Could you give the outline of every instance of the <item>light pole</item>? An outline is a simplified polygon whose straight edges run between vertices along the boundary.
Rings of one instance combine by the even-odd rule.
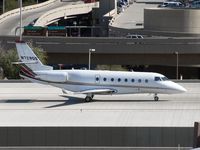
[[[96,49],[89,49],[89,57],[88,70],[90,70],[91,58],[91,53],[96,51],[94,50]]]
[[[4,14],[5,10],[5,0],[3,0],[3,6],[2,11]]]
[[[22,41],[22,0],[18,0],[20,1],[20,41]]]
[[[176,58],[176,78],[178,81],[179,75],[179,54],[176,50],[175,52]]]

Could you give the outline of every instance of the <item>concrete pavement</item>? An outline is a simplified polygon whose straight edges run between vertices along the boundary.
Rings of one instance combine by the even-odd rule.
[[[126,126],[159,127],[193,127],[194,121],[199,121],[200,111],[200,83],[179,83],[189,91],[187,93],[174,95],[159,95],[160,101],[157,102],[153,101],[153,95],[146,94],[126,95],[100,96],[94,96],[94,102],[88,103],[83,102],[84,95],[68,95],[68,97],[62,97],[58,95],[62,94],[60,89],[54,87],[32,83],[0,83],[0,126],[117,126],[115,127],[121,126],[128,127]]]

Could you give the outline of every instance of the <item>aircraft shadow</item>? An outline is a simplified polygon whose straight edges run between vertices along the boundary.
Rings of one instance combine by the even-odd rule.
[[[6,100],[0,101],[0,103],[35,103],[40,102],[44,103],[49,102],[59,102],[59,104],[51,105],[43,108],[53,108],[66,106],[79,104],[81,103],[85,103],[84,100],[85,99],[80,98],[67,96],[68,100],[45,100],[29,99],[16,99]],[[160,100],[156,102],[153,100],[147,99],[149,100],[114,100],[116,99],[107,100],[95,99],[91,102],[88,103],[96,102],[94,103],[99,103],[104,102],[109,103],[113,102],[112,103],[124,102],[137,103],[149,102],[152,103],[165,102],[170,100]],[[60,103],[61,102],[63,103]]]
[[[169,100],[161,100],[156,102],[153,100],[99,100],[95,99],[91,102],[88,102],[89,103],[93,103],[93,102],[98,103],[103,102],[112,103],[110,102],[114,103],[112,102],[116,103],[121,102],[127,102],[134,103],[138,102],[136,103],[141,102],[141,103],[144,102],[150,102],[152,103],[165,102]],[[58,104],[50,106],[44,107],[47,108],[53,108],[65,106],[74,105],[82,103],[88,103],[86,102],[84,102],[84,100],[80,98],[68,97],[70,99],[63,102],[65,103],[59,104]]]
[[[0,103],[31,103],[34,101],[31,99],[11,99],[9,100],[4,100],[0,101]]]
[[[27,103],[42,102],[63,102],[61,101],[65,102],[67,100],[44,100],[30,99],[10,99],[8,100],[0,100],[0,103]]]
[[[71,97],[68,97],[68,100],[65,100],[64,103],[54,105],[45,107],[46,108],[52,108],[66,106],[72,105],[79,104],[84,102],[83,99]]]
[[[1,100],[0,103],[8,103],[12,104],[17,103],[15,104],[20,103],[35,103],[39,102],[37,103],[41,102],[43,103],[52,102],[62,102],[64,103],[54,105],[52,106],[48,106],[44,108],[50,108],[63,106],[68,105],[72,105],[84,102],[83,99],[71,97],[68,97],[68,100],[45,100],[29,99],[13,99],[5,100]]]

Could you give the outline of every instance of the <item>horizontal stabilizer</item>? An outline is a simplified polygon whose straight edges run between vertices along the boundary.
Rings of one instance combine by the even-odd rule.
[[[28,62],[12,62],[13,66],[14,65],[27,64],[37,64],[39,62],[35,61],[30,61]]]

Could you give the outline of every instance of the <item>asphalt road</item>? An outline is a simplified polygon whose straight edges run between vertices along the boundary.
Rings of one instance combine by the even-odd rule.
[[[80,0],[73,0],[75,1],[69,0],[65,0],[65,2],[57,1],[56,3],[52,4],[47,7],[43,8],[39,8],[35,10],[30,11],[23,13],[22,12],[23,18],[23,26],[25,26],[29,24],[39,17],[40,16],[46,12],[53,9],[66,5],[71,5],[75,3],[80,2]],[[5,21],[1,24],[0,25],[0,35],[15,35],[15,29],[20,26],[20,20],[19,15],[14,15],[16,16],[11,17]]]

